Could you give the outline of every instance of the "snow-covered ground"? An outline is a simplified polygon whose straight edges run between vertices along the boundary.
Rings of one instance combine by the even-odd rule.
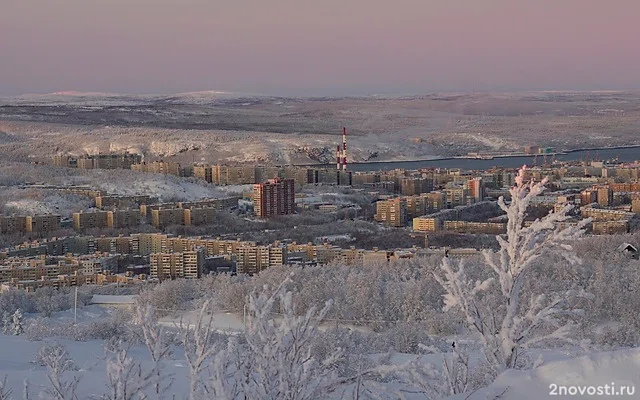
[[[551,392],[557,384],[556,391],[567,390],[584,390],[589,393],[594,390],[605,390],[605,385],[619,391],[625,386],[633,388],[636,384],[640,386],[640,349],[629,349],[616,351],[596,353],[571,359],[552,361],[532,370],[524,371],[509,370],[498,377],[494,383],[487,387],[471,393],[467,393],[450,397],[449,400],[479,400],[490,399],[513,400],[536,400],[552,397]],[[0,335],[0,378],[7,376],[7,386],[12,390],[16,398],[21,398],[25,379],[29,382],[32,398],[37,398],[37,394],[49,386],[46,368],[33,362],[39,348],[51,340],[40,342],[26,341],[23,336]],[[88,398],[106,393],[107,388],[104,343],[99,340],[80,342],[60,339],[54,341],[65,346],[78,368],[77,376],[81,376],[78,393],[80,398]],[[181,351],[177,351],[166,365],[166,372],[173,374],[173,383],[170,393],[176,393],[179,399],[188,391],[187,370]],[[141,346],[134,346],[129,349],[130,355],[147,367],[151,367],[151,361],[147,349]],[[394,358],[395,362],[402,363],[412,356],[399,355]],[[616,397],[603,395],[589,396],[572,396],[578,398],[597,398]],[[618,397],[632,399],[639,398],[637,393]],[[431,355],[428,361],[437,363],[439,357]],[[64,375],[69,378],[71,373]],[[231,323],[238,324],[237,320]]]
[[[499,399],[504,400],[536,400],[557,397],[592,398],[622,398],[635,399],[640,398],[640,348],[606,352],[599,352],[571,359],[549,362],[535,369],[522,371],[514,370],[509,370],[499,376],[493,384],[474,393],[451,397],[450,399],[463,400]],[[636,392],[635,385],[639,386]]]

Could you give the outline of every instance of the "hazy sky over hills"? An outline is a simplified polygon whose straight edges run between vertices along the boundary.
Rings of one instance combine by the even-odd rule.
[[[164,93],[213,89],[286,95],[326,94],[354,94],[384,92],[418,92],[457,90],[571,89],[640,89],[640,0],[231,0],[0,0],[0,94],[41,93],[69,90],[138,93]]]

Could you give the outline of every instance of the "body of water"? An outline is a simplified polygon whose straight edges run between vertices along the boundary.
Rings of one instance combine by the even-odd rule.
[[[498,157],[489,160],[481,159],[462,158],[412,161],[387,162],[353,163],[349,164],[350,171],[373,171],[399,169],[415,170],[422,168],[457,168],[471,170],[486,170],[494,167],[509,168],[518,168],[526,164],[530,166],[534,165],[534,155],[528,155],[526,156],[520,156]],[[632,162],[640,159],[640,146],[633,147],[581,150],[567,153],[555,155],[555,159],[560,162],[567,161],[575,161],[594,160],[603,161],[616,159],[620,162]],[[537,165],[542,165],[544,159],[542,155],[538,155],[537,160]],[[554,158],[552,155],[547,155],[547,163],[550,163]]]

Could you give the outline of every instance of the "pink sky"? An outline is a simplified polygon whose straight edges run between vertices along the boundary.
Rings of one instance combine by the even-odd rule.
[[[443,90],[590,89],[639,89],[640,81],[640,0],[219,0],[0,0],[0,94],[41,93],[67,90],[139,93],[161,93],[202,90],[221,90],[274,94],[416,93]]]

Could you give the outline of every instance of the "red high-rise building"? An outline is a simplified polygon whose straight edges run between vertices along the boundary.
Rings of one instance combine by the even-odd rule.
[[[295,204],[294,179],[282,179],[276,178],[263,183],[255,184],[253,194],[254,211],[257,216],[262,217],[269,217],[277,215],[291,214],[295,212]]]
[[[467,181],[467,188],[469,192],[470,197],[472,197],[474,202],[480,202],[484,200],[484,187],[483,183],[482,178],[477,177]]]

